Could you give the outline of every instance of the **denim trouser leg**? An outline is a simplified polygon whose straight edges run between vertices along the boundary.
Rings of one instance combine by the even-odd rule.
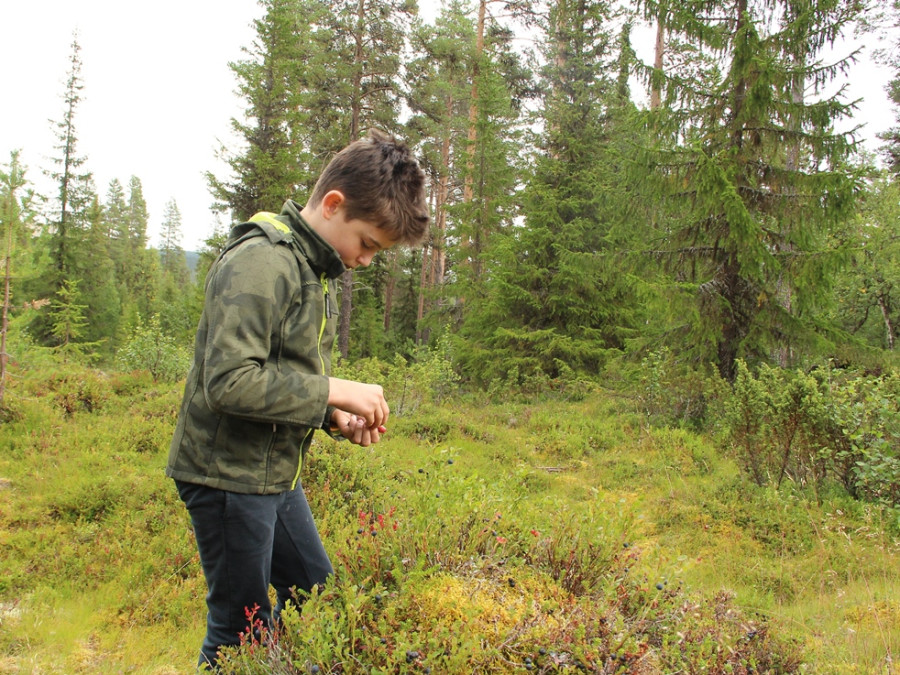
[[[219,647],[238,644],[249,624],[247,612],[258,606],[254,618],[269,626],[273,617],[268,591],[270,581],[279,595],[276,616],[290,597],[292,587],[308,592],[314,584],[323,584],[333,570],[318,534],[302,488],[276,495],[255,495],[232,493],[176,480],[179,493],[190,514],[208,590],[207,599],[207,633],[202,646],[199,663],[215,666]]]

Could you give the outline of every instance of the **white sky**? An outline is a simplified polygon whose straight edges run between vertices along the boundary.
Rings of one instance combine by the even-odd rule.
[[[50,158],[56,156],[53,122],[63,119],[63,95],[75,29],[81,48],[83,91],[75,122],[79,155],[87,158],[86,169],[93,172],[96,190],[104,199],[110,180],[117,177],[126,189],[132,174],[141,179],[150,214],[149,238],[156,246],[165,203],[174,198],[182,216],[183,248],[195,251],[217,226],[203,172],[210,171],[223,178],[228,170],[214,158],[221,140],[231,148],[237,147],[230,130],[230,119],[241,115],[242,104],[234,92],[237,84],[227,63],[244,58],[240,48],[250,45],[254,37],[252,21],[262,14],[256,0],[156,0],[142,3],[129,0],[4,0],[0,15],[0,60],[4,93],[0,102],[0,164],[7,164],[11,150],[20,149],[29,180],[47,197],[54,193],[42,171],[55,169]],[[867,126],[864,135],[871,150],[878,145],[873,135],[897,123],[883,90],[890,74],[884,69],[868,64],[851,74],[849,98],[865,98],[860,118]],[[439,0],[420,0],[420,5],[439,5]]]

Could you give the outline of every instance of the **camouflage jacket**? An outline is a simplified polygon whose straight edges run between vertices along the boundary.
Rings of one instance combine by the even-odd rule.
[[[295,487],[303,458],[315,429],[329,426],[332,409],[327,406],[330,356],[337,320],[334,280],[346,270],[336,251],[307,225],[294,201],[287,201],[280,215],[262,213],[233,229],[226,246],[207,274],[204,308],[196,336],[193,364],[189,372],[165,473],[175,479],[240,493],[275,494]]]

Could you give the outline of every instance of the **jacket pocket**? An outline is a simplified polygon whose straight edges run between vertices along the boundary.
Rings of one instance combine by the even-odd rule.
[[[212,455],[208,472],[209,476],[250,486],[263,487],[267,481],[269,457],[275,439],[274,426],[271,422],[256,422],[228,415],[220,415],[214,442],[215,450]]]

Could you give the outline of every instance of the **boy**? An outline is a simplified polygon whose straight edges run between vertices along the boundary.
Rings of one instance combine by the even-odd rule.
[[[234,228],[227,244],[207,275],[205,305],[196,336],[193,365],[189,373],[166,468],[190,514],[208,590],[207,630],[198,665],[215,669],[220,647],[238,644],[249,623],[246,611],[258,607],[254,617],[271,626],[295,591],[308,592],[334,572],[299,481],[301,462],[316,429],[336,429],[341,436],[363,447],[379,441],[390,411],[381,386],[329,377],[331,348],[336,326],[335,280],[348,268],[369,265],[375,253],[399,243],[414,244],[422,238],[428,223],[423,173],[407,147],[382,133],[373,131],[367,139],[355,142],[335,156],[320,177],[305,208],[289,199],[278,216],[265,212]],[[273,611],[267,593],[270,584],[276,589],[277,603]]]

